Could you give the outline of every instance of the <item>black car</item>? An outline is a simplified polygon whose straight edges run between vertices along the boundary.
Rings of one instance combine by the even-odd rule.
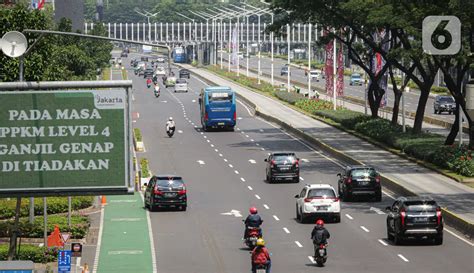
[[[269,157],[264,160],[267,164],[266,169],[266,181],[270,183],[278,179],[285,180],[290,180],[296,183],[300,182],[299,181],[299,175],[300,171],[299,166],[299,160],[293,152],[276,152],[269,155]]]
[[[148,78],[149,76],[149,78],[153,77],[154,72],[153,68],[148,68],[144,70],[143,78],[144,76],[144,78]]]
[[[149,61],[148,57],[144,56],[141,56],[141,61],[148,62]]]
[[[386,208],[388,213],[387,218],[387,238],[393,241],[395,245],[399,244],[405,239],[411,237],[418,239],[426,238],[434,240],[434,244],[441,245],[443,241],[443,221],[441,209],[433,199],[429,197],[399,197],[393,204],[393,205]]]
[[[128,53],[124,51],[125,52],[122,52],[120,56],[122,57],[126,57],[124,58],[128,57]]]
[[[450,114],[454,113],[456,110],[456,104],[454,98],[450,96],[440,96],[435,96],[435,100],[433,105],[434,109],[434,114],[440,114],[443,112],[447,112]]]
[[[339,177],[338,186],[338,192],[340,197],[342,195],[343,201],[347,201],[351,200],[354,195],[366,195],[373,196],[378,203],[382,200],[381,179],[380,175],[373,167],[361,165],[359,166],[347,166],[342,174],[340,173],[336,175]]]
[[[188,78],[189,80],[190,76],[190,71],[187,69],[181,69],[179,72],[179,78]]]
[[[173,207],[181,209],[179,210],[185,211],[187,207],[187,194],[186,187],[182,178],[182,177],[170,175],[171,176],[153,176],[150,180],[146,187],[144,202],[145,207],[152,211],[157,208],[168,207]]]
[[[286,65],[281,68],[281,72],[280,74],[281,76],[288,75],[289,71],[289,69],[288,65]]]

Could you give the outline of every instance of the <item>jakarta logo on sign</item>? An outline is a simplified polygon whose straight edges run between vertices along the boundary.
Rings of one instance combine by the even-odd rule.
[[[130,126],[129,119],[130,107],[126,90],[95,90],[91,91],[44,91],[0,92],[0,196],[64,194],[125,193],[130,182]]]

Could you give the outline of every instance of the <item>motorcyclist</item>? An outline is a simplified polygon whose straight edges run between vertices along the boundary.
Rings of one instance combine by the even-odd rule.
[[[257,265],[266,265],[266,273],[270,273],[271,265],[271,260],[270,255],[267,248],[265,246],[265,241],[261,238],[259,238],[256,243],[256,246],[252,252],[251,256],[252,268],[252,273],[256,273]]]
[[[318,249],[320,244],[327,244],[327,239],[331,238],[330,237],[330,234],[326,228],[324,226],[324,222],[322,219],[318,219],[315,226],[312,231],[311,236],[313,242],[315,254],[315,257],[317,253],[316,253]]]
[[[146,83],[147,83],[147,87],[150,87],[152,82],[153,81],[149,78],[147,78]]]
[[[155,85],[154,90],[154,92],[155,96],[159,96],[160,94],[160,90],[159,85]]]
[[[172,117],[169,117],[168,121],[166,123],[166,127],[167,133],[170,129],[171,128],[175,128],[175,123]]]
[[[247,217],[244,222],[245,223],[244,240],[247,239],[248,231],[249,227],[254,227],[259,228],[263,221],[259,215],[257,214],[258,212],[256,207],[253,207],[249,208],[249,214]],[[263,236],[260,228],[259,234],[260,236],[259,237]]]

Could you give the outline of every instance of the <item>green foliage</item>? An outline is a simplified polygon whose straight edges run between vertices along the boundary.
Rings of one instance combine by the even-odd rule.
[[[271,84],[264,81],[262,81],[259,85],[257,78],[247,77],[246,76],[241,74],[238,78],[235,73],[231,72],[229,72],[226,70],[221,69],[217,66],[209,66],[208,69],[216,73],[234,81],[240,84],[251,88],[257,90],[264,92],[272,93],[275,89]]]
[[[307,112],[313,114],[318,110],[328,110],[333,108],[333,106],[332,102],[327,101],[319,99],[303,99],[305,100],[300,100],[295,103],[295,106],[302,109]]]
[[[97,69],[105,67],[108,63],[112,46],[109,42],[90,39],[82,39],[75,37],[51,35],[45,35],[35,46],[30,53],[24,57],[24,81],[31,81],[79,80],[95,80]],[[9,31],[21,31],[25,29],[50,29],[71,32],[71,22],[64,18],[55,26],[52,20],[52,15],[44,11],[34,10],[30,9],[23,5],[19,4],[12,7],[0,6],[0,37]],[[0,81],[17,81],[19,72],[19,58],[9,58],[0,51]],[[91,34],[96,35],[105,35],[105,29],[102,25],[97,24]],[[37,34],[31,34],[25,33],[30,46],[40,36]]]
[[[19,247],[19,252],[16,258],[18,260],[30,260],[36,263],[46,263],[53,262],[57,260],[58,252],[59,249],[55,247],[52,248],[40,247],[34,245],[22,244]],[[0,260],[3,261],[7,260],[8,256],[8,245],[4,244],[5,245],[0,245]]]
[[[47,197],[47,208],[48,214],[52,214],[63,213],[67,212],[68,208],[68,202],[67,197]],[[14,217],[15,213],[16,203],[16,199],[8,199],[4,198],[0,200],[0,219],[8,219]],[[93,205],[93,196],[79,196],[71,198],[71,204],[72,210],[78,210],[87,208]],[[20,216],[24,217],[29,215],[29,198],[23,198],[20,211]],[[43,198],[35,198],[34,203],[35,215],[43,215]]]
[[[67,217],[64,215],[52,215],[48,216],[47,231],[49,235],[54,229],[57,224],[61,232],[66,232],[71,233],[72,238],[79,239],[83,238],[86,235],[89,228],[89,222],[88,217],[84,216],[76,215],[71,215],[71,227],[68,226],[67,221]],[[43,216],[35,217],[35,221],[31,224],[29,223],[27,218],[21,218],[19,224],[19,229],[21,233],[21,237],[26,238],[42,238],[44,230],[44,221]],[[14,221],[12,220],[9,220],[0,222],[0,237],[8,237],[11,235],[11,231],[13,227]]]
[[[133,129],[134,131],[134,135],[136,139],[136,141],[142,141],[142,136],[141,132],[139,128],[135,128]]]
[[[147,159],[146,158],[142,158],[140,161],[141,173],[143,178],[152,176],[149,170],[149,163]]]
[[[279,98],[279,99],[287,102],[293,105],[295,105],[298,101],[303,100],[305,99],[304,95],[297,93],[293,92],[289,92],[281,90],[276,90],[278,91],[274,91],[274,95]]]

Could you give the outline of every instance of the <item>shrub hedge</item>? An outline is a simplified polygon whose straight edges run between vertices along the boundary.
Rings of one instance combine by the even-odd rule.
[[[48,217],[47,231],[49,235],[54,229],[54,226],[57,224],[61,232],[67,232],[71,233],[72,238],[78,239],[82,238],[86,235],[89,228],[89,221],[86,216],[72,215],[71,218],[71,227],[68,226],[66,216],[53,215]],[[29,223],[27,218],[21,218],[19,224],[19,229],[21,233],[21,237],[26,238],[39,238],[43,237],[44,224],[44,220],[42,216],[40,217],[36,217],[32,225]],[[14,220],[8,220],[0,222],[0,237],[9,237],[14,224]]]
[[[140,161],[141,173],[143,178],[148,177],[150,177],[149,164],[147,159],[146,158],[142,158]]]
[[[278,98],[281,100],[285,101],[293,105],[297,102],[305,99],[304,95],[297,93],[293,92],[289,92],[280,90],[276,90],[273,94]]]
[[[54,214],[67,212],[68,208],[68,202],[67,197],[47,197],[47,210],[48,214]],[[0,201],[0,219],[8,219],[14,217],[15,213],[16,203],[16,199],[12,199],[2,198]],[[72,197],[72,210],[77,210],[84,209],[93,205],[93,196],[78,196],[76,197]],[[22,201],[20,213],[20,216],[24,217],[29,215],[29,198],[23,198]],[[43,215],[43,198],[35,198],[34,203],[35,215]]]
[[[133,131],[134,129],[134,134],[136,141],[142,141],[142,136],[141,132],[139,128],[134,128]]]
[[[312,114],[319,110],[328,110],[333,108],[333,103],[331,102],[319,99],[303,99],[305,100],[300,100],[295,103],[295,105],[299,108]]]
[[[53,248],[39,247],[34,245],[22,244],[19,247],[19,252],[16,258],[19,260],[30,260],[36,263],[47,263],[56,261],[58,256],[58,248]],[[7,260],[8,256],[8,251],[9,245],[0,245],[0,260]]]

